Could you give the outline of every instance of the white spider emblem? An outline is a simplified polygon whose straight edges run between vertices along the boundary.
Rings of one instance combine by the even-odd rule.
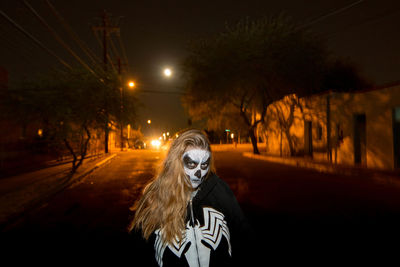
[[[210,254],[210,248],[204,245],[203,242],[210,246],[214,251],[218,246],[223,236],[225,237],[228,243],[228,251],[231,256],[231,249],[229,229],[222,213],[207,207],[203,208],[204,220],[204,226],[200,226],[198,220],[194,227],[190,226],[188,221],[182,240],[176,240],[171,244],[165,244],[162,239],[162,235],[160,230],[155,230],[156,237],[155,246],[155,253],[156,259],[160,267],[164,266],[163,265],[162,257],[167,246],[179,259],[186,247],[189,246],[185,253],[185,257],[190,267],[205,267],[209,266]]]

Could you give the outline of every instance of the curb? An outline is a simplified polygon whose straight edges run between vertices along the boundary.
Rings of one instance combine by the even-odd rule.
[[[114,158],[116,155],[117,157],[117,154],[113,154],[107,158],[96,164],[94,169],[98,168],[106,163],[110,160]]]
[[[301,167],[316,170],[320,172],[331,173],[338,173],[347,175],[351,175],[353,172],[349,170],[339,170],[333,166],[332,166],[321,164],[314,162],[307,162],[295,159],[296,158],[281,158],[270,156],[260,155],[256,155],[250,152],[245,152],[241,154],[245,157],[261,160],[277,163],[289,165],[297,167]]]
[[[385,174],[375,170],[369,169],[361,170],[349,168],[342,168],[339,166],[324,164],[308,161],[304,161],[293,158],[283,158],[271,156],[260,155],[256,155],[250,152],[243,152],[242,156],[249,158],[282,164],[289,165],[296,167],[311,169],[324,173],[336,174],[350,176],[359,174],[363,172],[368,172],[371,179],[378,183],[383,184],[387,184],[391,185],[400,186],[400,177],[396,175]]]
[[[115,157],[117,156],[117,154],[113,154],[110,156],[98,163],[92,168],[88,170],[79,176],[73,179],[71,179],[69,183],[64,186],[63,187],[62,189],[57,192],[59,192],[64,189],[74,184],[79,182],[88,175],[95,171],[97,169],[108,163],[110,161]]]
[[[31,200],[25,207],[22,211],[14,213],[14,214],[9,216],[9,218],[5,221],[0,223],[0,232],[6,232],[10,228],[11,228],[15,225],[25,217],[38,208],[48,201],[57,194],[62,191],[74,184],[80,181],[88,175],[97,169],[103,166],[117,156],[117,154],[113,154],[103,160],[76,177],[68,175],[64,176],[65,181],[61,184],[45,193],[40,197]]]

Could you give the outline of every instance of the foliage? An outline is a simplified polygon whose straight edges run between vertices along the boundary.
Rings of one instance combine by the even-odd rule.
[[[321,89],[323,91],[329,90],[339,92],[351,92],[360,90],[372,87],[372,83],[368,81],[360,75],[355,65],[348,61],[335,59],[336,60],[331,60],[326,69],[324,77],[322,82]]]
[[[187,93],[184,98],[184,103],[190,114],[194,119],[207,118],[215,119],[226,115],[222,111],[227,105],[236,107],[236,117],[240,116],[252,141],[254,153],[259,153],[254,132],[258,124],[264,121],[268,105],[288,94],[294,93],[305,95],[318,90],[324,75],[326,59],[326,53],[319,40],[307,32],[296,30],[294,25],[286,17],[280,16],[252,21],[248,19],[243,20],[233,27],[228,26],[224,32],[214,37],[192,43],[189,49],[189,54],[183,64],[186,81],[186,87]],[[255,118],[255,113],[260,114],[259,118]]]
[[[93,134],[97,135],[98,130],[104,127],[107,118],[123,117],[120,112],[121,102],[118,77],[109,75],[106,79],[100,80],[95,76],[85,71],[75,69],[71,71],[57,71],[40,77],[32,81],[24,82],[17,86],[8,90],[5,97],[8,111],[13,119],[25,125],[39,122],[43,128],[43,139],[50,141],[54,144],[63,145],[67,148],[73,158],[72,173],[80,166],[87,153]],[[134,113],[133,98],[128,96],[124,103],[126,107],[124,120],[130,119]]]

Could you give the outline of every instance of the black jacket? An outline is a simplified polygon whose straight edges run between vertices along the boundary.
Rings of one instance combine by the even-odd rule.
[[[208,266],[241,266],[242,262],[248,262],[248,256],[246,252],[251,245],[252,232],[248,223],[233,193],[227,184],[216,175],[212,173],[200,186],[198,191],[188,206],[186,222],[186,234],[182,241],[177,242],[173,245],[165,245],[162,241],[160,233],[156,231],[150,240],[150,244],[153,244],[155,259],[159,266],[197,266],[201,267]]]

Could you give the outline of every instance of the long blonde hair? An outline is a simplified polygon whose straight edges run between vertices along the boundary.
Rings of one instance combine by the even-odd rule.
[[[204,149],[210,151],[210,171],[215,171],[212,156],[209,140],[201,130],[191,129],[183,132],[175,139],[171,145],[166,157],[162,164],[161,168],[153,180],[144,188],[142,197],[135,204],[133,209],[136,209],[134,219],[128,227],[128,231],[137,230],[141,230],[143,237],[147,240],[155,230],[160,229],[162,234],[163,240],[168,243],[172,243],[176,239],[181,240],[185,226],[185,221],[187,210],[187,206],[193,189],[189,180],[185,175],[182,159],[183,153],[190,147]]]

